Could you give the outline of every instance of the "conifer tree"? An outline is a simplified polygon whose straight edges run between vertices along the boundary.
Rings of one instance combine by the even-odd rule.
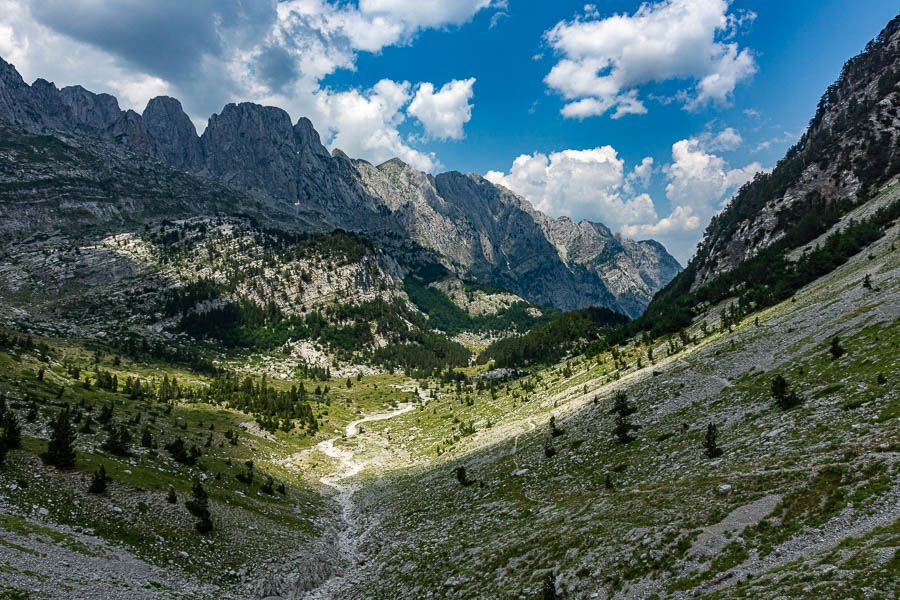
[[[132,436],[126,425],[122,424],[116,429],[112,429],[102,445],[102,449],[118,456],[130,456],[130,444]]]
[[[153,437],[149,427],[149,425],[145,425],[142,430],[141,443],[142,447],[147,448],[153,448]]]
[[[7,449],[18,449],[21,444],[21,426],[15,413],[11,409],[3,411],[1,425],[3,429],[2,445]]]
[[[717,427],[715,423],[709,423],[707,429],[704,444],[708,458],[715,458],[719,456],[723,453],[722,449],[718,447],[717,443],[718,431]]]
[[[44,456],[45,462],[60,469],[68,469],[74,467],[76,456],[74,446],[76,435],[75,430],[72,424],[68,405],[66,405],[57,415],[50,425],[51,431],[48,449]]]
[[[558,598],[556,590],[556,577],[551,573],[547,573],[543,580],[542,587],[542,600],[555,600]]]
[[[799,395],[794,391],[790,390],[787,381],[781,374],[777,374],[773,380],[771,386],[771,391],[776,400],[776,404],[782,409],[787,410],[799,405],[801,402]]]
[[[194,525],[199,533],[206,533],[212,531],[213,527],[209,510],[208,496],[200,481],[196,480],[192,488],[193,498],[185,502],[186,507],[199,521]]]
[[[92,481],[88,489],[89,493],[96,494],[101,494],[105,492],[107,483],[107,478],[104,465],[101,464],[98,469],[94,474]]]
[[[830,346],[829,350],[833,358],[834,359],[838,359],[847,352],[841,345],[839,336],[835,334],[835,336],[831,338]]]

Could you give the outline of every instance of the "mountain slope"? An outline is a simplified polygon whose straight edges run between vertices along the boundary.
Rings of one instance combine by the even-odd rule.
[[[845,64],[838,79],[823,95],[808,128],[771,173],[761,173],[743,187],[724,211],[713,218],[691,264],[681,279],[694,290],[745,261],[779,240],[809,212],[817,211],[842,198],[869,198],[873,188],[900,171],[900,85],[900,15],[866,46],[865,51]]]
[[[229,104],[210,118],[207,128],[200,137],[177,100],[166,97],[152,98],[143,114],[119,109],[115,98],[74,87],[60,89],[41,79],[28,87],[12,66],[0,60],[0,120],[33,134],[97,139],[90,144],[99,150],[109,143],[111,154],[121,154],[119,147],[175,167],[180,178],[188,173],[223,184],[248,198],[243,204],[256,208],[284,228],[323,232],[338,228],[361,232],[382,243],[398,235],[434,252],[444,266],[460,277],[506,287],[530,301],[565,309],[599,304],[633,317],[641,313],[655,292],[680,270],[680,266],[657,242],[622,240],[601,225],[548,218],[518,196],[473,174],[444,173],[435,177],[414,170],[396,159],[376,167],[360,160],[352,160],[339,151],[329,154],[309,120],[301,117],[294,125],[284,110],[249,103]],[[72,190],[56,190],[61,197],[68,197]]]

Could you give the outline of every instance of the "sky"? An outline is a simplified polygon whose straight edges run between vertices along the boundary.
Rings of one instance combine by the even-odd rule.
[[[0,54],[30,82],[41,76],[61,87],[75,84],[117,96],[121,106],[142,112],[149,99],[162,94],[178,97],[199,131],[228,102],[252,101],[284,108],[294,119],[309,116],[327,146],[377,164],[395,156],[422,170],[475,172],[522,195],[546,214],[598,221],[630,238],[659,240],[684,265],[711,219],[756,172],[769,170],[802,133],[826,87],[838,76],[843,62],[860,51],[898,11],[896,0],[868,0],[863,4],[844,0],[681,0],[580,2],[517,0],[0,0]]]

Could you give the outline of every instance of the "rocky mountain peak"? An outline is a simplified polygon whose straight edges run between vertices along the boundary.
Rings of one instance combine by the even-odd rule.
[[[0,86],[12,89],[26,87],[28,86],[15,67],[11,64],[0,58]]]
[[[603,305],[633,316],[640,313],[655,291],[679,269],[677,263],[666,254],[645,251],[641,244],[614,240],[605,225],[547,217],[535,209],[527,200],[475,173],[447,172],[435,176],[418,170],[396,157],[375,167],[364,160],[353,160],[338,149],[329,154],[310,120],[301,116],[294,124],[284,109],[247,102],[227,104],[219,114],[212,115],[201,137],[177,99],[163,96],[150,100],[142,116],[131,110],[122,112],[112,95],[94,94],[78,86],[57,90],[53,84],[40,79],[29,88],[10,65],[1,63],[0,74],[12,83],[0,86],[0,119],[23,124],[28,128],[89,131],[139,153],[146,154],[183,171],[220,180],[227,185],[252,194],[266,209],[297,226],[320,230],[337,228],[366,232],[393,232],[435,253],[448,269],[458,274],[511,289],[528,300],[567,309],[591,305]]]
[[[146,129],[159,145],[159,158],[164,161],[183,170],[191,170],[199,168],[203,165],[204,159],[199,137],[193,124],[187,114],[183,111],[181,103],[177,99],[166,96],[159,96],[150,100],[142,116]]]
[[[309,119],[305,117],[300,117],[294,127],[295,138],[299,147],[308,151],[327,159],[330,155],[327,150],[322,144],[318,133]]]
[[[121,117],[122,112],[115,97],[109,94],[95,94],[85,89],[79,85],[74,86],[67,86],[59,91],[59,95],[62,100],[69,108],[74,119],[85,127],[100,131],[105,130]]]

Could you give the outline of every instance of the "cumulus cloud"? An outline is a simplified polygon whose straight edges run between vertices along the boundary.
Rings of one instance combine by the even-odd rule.
[[[423,126],[428,137],[439,139],[461,139],[463,135],[463,126],[470,120],[473,106],[469,102],[473,96],[473,86],[475,82],[475,77],[464,80],[453,80],[443,85],[439,91],[435,92],[433,84],[426,82],[419,85],[414,98],[407,110],[408,115],[415,117]]]
[[[614,108],[613,118],[648,111],[638,95],[638,88],[648,83],[687,79],[696,82],[692,88],[681,91],[678,96],[687,109],[695,109],[711,101],[725,103],[730,99],[737,83],[753,75],[757,68],[752,52],[731,41],[740,27],[755,18],[755,14],[748,11],[729,13],[729,0],[664,0],[659,2],[642,4],[633,15],[624,14],[601,18],[595,5],[586,5],[584,14],[569,21],[559,22],[545,34],[546,41],[561,57],[545,79],[545,83],[568,101],[562,110],[564,116],[574,118],[602,115]]]
[[[333,143],[352,156],[365,156],[377,164],[395,156],[418,169],[429,171],[437,166],[434,156],[414,149],[403,143],[397,127],[404,119],[402,108],[410,100],[410,83],[382,79],[370,90],[364,93],[354,90],[340,93],[319,95],[319,112],[325,115],[333,136]]]
[[[709,219],[721,209],[736,190],[763,168],[756,162],[734,169],[721,157],[711,152],[708,145],[734,144],[736,132],[725,129],[726,134],[705,134],[678,141],[672,146],[672,161],[659,169],[652,157],[647,157],[629,170],[614,148],[608,145],[587,150],[567,150],[546,154],[538,152],[517,157],[508,172],[490,171],[485,176],[489,181],[506,187],[528,199],[540,210],[553,216],[567,215],[573,218],[599,221],[629,237],[640,239],[652,238],[662,242],[675,257],[684,263],[693,252]],[[648,187],[654,172],[661,172],[666,178],[665,196],[668,201],[668,215],[661,218],[649,193],[638,193],[637,186]]]
[[[625,180],[624,160],[619,158],[615,149],[609,145],[585,150],[565,150],[547,155],[539,152],[529,155],[521,155],[515,159],[508,174],[492,170],[484,176],[490,181],[506,187],[528,199],[541,211],[554,216],[564,215],[601,221],[606,225],[616,229],[627,223],[644,222],[657,219],[651,198],[646,193],[631,198],[624,190]]]
[[[223,3],[216,0],[178,0],[97,2],[93,0],[0,0],[0,39],[0,53],[29,80],[42,76],[63,85],[80,84],[95,91],[115,93],[126,107],[140,110],[151,96],[162,94],[178,96],[200,130],[205,126],[206,118],[228,102],[246,100],[281,106],[295,117],[309,116],[332,145],[338,140],[349,149],[370,149],[361,157],[376,161],[384,148],[395,148],[396,154],[416,165],[437,164],[402,140],[395,126],[403,121],[402,108],[385,119],[378,135],[364,135],[356,120],[342,112],[341,106],[371,104],[392,107],[385,97],[385,87],[336,93],[321,87],[321,79],[341,69],[354,69],[358,52],[377,52],[388,46],[409,43],[421,30],[461,25],[492,4],[491,0],[361,0],[356,4],[330,0],[247,0]],[[441,114],[441,101],[455,99],[437,92],[430,108],[417,118],[430,136],[440,139],[461,137],[471,96],[471,83],[464,107],[448,102],[449,115]],[[366,115],[381,113],[370,107]]]
[[[710,137],[705,145],[708,150],[715,151],[730,151],[736,149],[743,143],[743,139],[739,132],[730,127],[727,127],[715,135]]]
[[[664,243],[669,251],[684,263],[694,251],[704,228],[712,216],[721,210],[735,191],[764,168],[757,161],[740,168],[731,168],[723,158],[708,151],[699,137],[677,141],[672,148],[672,162],[663,168],[668,181],[665,192],[670,205],[670,214],[655,222],[631,223],[621,229],[624,234],[635,237],[652,237]],[[733,143],[733,136],[725,135],[726,139]],[[718,135],[710,139],[716,140]]]

